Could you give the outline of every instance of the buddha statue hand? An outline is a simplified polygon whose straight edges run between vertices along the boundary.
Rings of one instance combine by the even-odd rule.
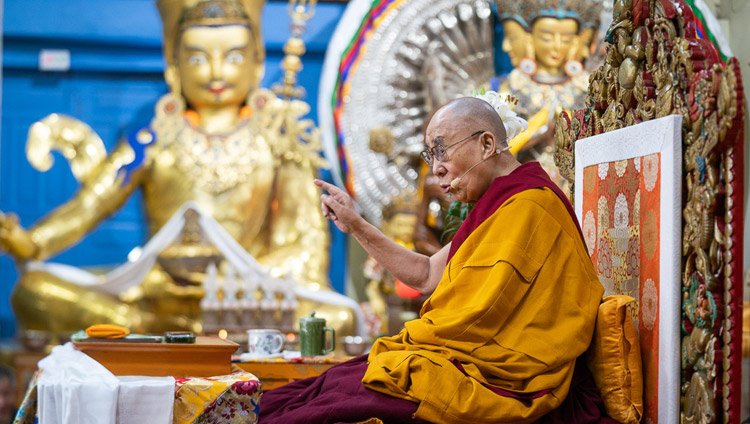
[[[51,114],[30,126],[26,144],[26,154],[30,164],[37,170],[41,172],[46,172],[52,167],[54,160],[51,152],[56,151],[68,160],[71,171],[76,180],[80,182],[98,165],[106,158],[107,154],[104,144],[98,134],[87,124],[75,118],[60,114]]]
[[[37,246],[32,239],[30,233],[21,226],[18,221],[18,217],[14,214],[4,214],[0,210],[0,245],[6,252],[20,260],[25,260],[34,257],[38,250]]]

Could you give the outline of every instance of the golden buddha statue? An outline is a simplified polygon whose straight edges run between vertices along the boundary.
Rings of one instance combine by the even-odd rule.
[[[517,154],[520,161],[537,160],[560,185],[565,183],[554,164],[552,138],[554,117],[562,110],[583,107],[588,84],[588,74],[581,63],[588,58],[592,40],[597,29],[602,6],[600,0],[537,0],[525,2],[516,2],[512,0],[496,0],[499,14],[505,35],[502,47],[509,55],[514,68],[500,86],[498,92],[513,95],[518,101],[515,112],[529,120],[529,131],[522,133],[517,140],[511,140],[511,151]]]
[[[187,236],[170,244],[143,280],[124,292],[109,295],[29,265],[43,260],[73,244],[125,203],[137,188],[142,190],[151,237],[188,201],[192,201],[216,222],[273,277],[291,279],[308,292],[328,293],[329,231],[319,207],[319,190],[311,183],[323,161],[318,155],[319,142],[303,143],[301,139],[313,140],[310,120],[299,120],[310,108],[302,101],[277,99],[271,92],[257,88],[264,70],[265,51],[259,25],[263,0],[157,0],[157,4],[164,26],[165,78],[170,91],[158,101],[151,125],[136,132],[107,155],[87,157],[85,153],[101,151],[99,138],[83,123],[54,115],[33,126],[28,141],[29,159],[43,157],[55,146],[66,145],[81,154],[71,160],[71,167],[82,185],[74,197],[25,231],[14,216],[0,214],[0,241],[7,252],[18,259],[21,276],[10,298],[21,330],[39,330],[59,335],[98,323],[112,323],[129,327],[136,332],[156,332],[179,329],[201,332],[202,274],[175,272],[165,264],[216,257],[215,249]],[[325,303],[321,296],[300,299],[296,316],[306,316],[313,310],[342,336],[354,332],[353,308]]]
[[[587,74],[583,72],[581,61],[588,57],[592,39],[597,28],[601,9],[601,2],[597,0],[540,0],[525,2],[517,2],[510,0],[497,0],[497,6],[505,35],[502,47],[508,53],[515,68],[501,86],[502,91],[511,93],[518,99],[517,112],[522,116],[531,116],[552,102],[559,107],[568,108],[581,103],[586,91]]]

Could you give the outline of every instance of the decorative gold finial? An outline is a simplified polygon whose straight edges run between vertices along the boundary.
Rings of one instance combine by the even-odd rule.
[[[303,68],[302,64],[301,57],[306,51],[302,35],[306,28],[306,23],[314,14],[314,10],[317,0],[290,0],[288,6],[288,11],[291,18],[291,23],[290,28],[291,36],[285,45],[283,50],[286,55],[282,61],[281,67],[284,71],[282,83],[275,83],[272,88],[277,95],[282,96],[287,99],[305,97],[305,91],[303,87],[297,85],[297,74]]]

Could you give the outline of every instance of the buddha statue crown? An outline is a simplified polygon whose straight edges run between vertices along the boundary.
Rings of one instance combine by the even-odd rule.
[[[598,27],[602,8],[602,0],[531,0],[524,1],[522,5],[517,6],[525,21],[528,22],[527,28],[530,28],[534,21],[541,18],[574,19],[579,23],[579,31],[589,27]],[[502,0],[503,3],[511,3],[507,0]],[[498,11],[500,6],[500,1],[498,1]]]
[[[180,19],[180,28],[184,28],[195,24],[202,25],[237,23],[242,24],[251,22],[241,4],[234,1],[205,0],[192,7],[183,9],[182,15]]]
[[[495,0],[499,19],[502,21],[507,20],[513,20],[517,22],[527,31],[531,31],[531,21],[529,18],[537,9],[534,1],[502,0]]]
[[[265,52],[262,37],[260,22],[261,10],[266,0],[157,0],[156,3],[163,22],[164,44],[164,54],[168,65],[174,65],[175,49],[181,32],[186,28],[197,25],[205,25],[209,26],[239,24],[248,26],[253,34],[256,46],[256,51],[259,60],[263,60]]]

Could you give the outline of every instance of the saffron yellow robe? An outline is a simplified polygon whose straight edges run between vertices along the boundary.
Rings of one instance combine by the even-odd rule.
[[[406,323],[405,328],[398,335],[378,339],[369,355],[369,364],[362,382],[368,388],[394,397],[420,402],[415,416],[426,421],[453,423],[503,422],[521,423],[533,422],[560,405],[567,395],[576,360],[589,346],[603,290],[574,221],[555,193],[547,187],[522,191],[512,196],[469,235],[450,260],[436,289],[423,306],[420,318]],[[521,398],[496,394],[482,383],[513,393]],[[459,361],[467,374],[463,373],[450,359]]]

